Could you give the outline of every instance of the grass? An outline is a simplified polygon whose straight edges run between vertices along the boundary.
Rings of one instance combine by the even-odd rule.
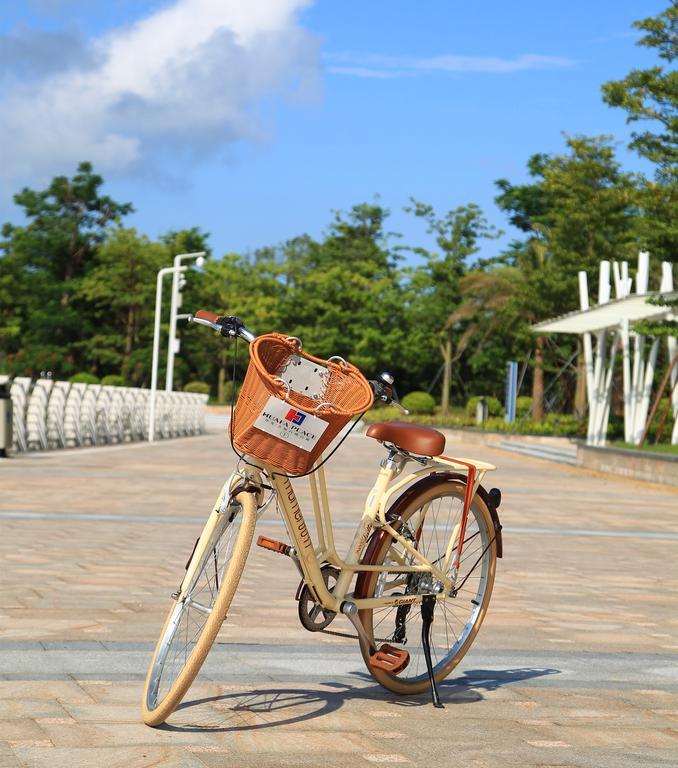
[[[392,406],[375,406],[362,417],[368,423],[377,422],[400,421],[445,428],[468,428],[513,434],[576,437],[584,438],[586,434],[586,422],[578,422],[572,415],[549,413],[543,421],[534,421],[520,417],[512,424],[508,424],[500,417],[488,419],[482,427],[476,425],[475,420],[467,416],[464,407],[452,406],[446,417],[438,413],[423,415],[413,414],[406,416],[398,409]],[[619,440],[613,440],[609,443],[610,447],[678,456],[678,445],[646,443],[642,448]],[[623,425],[610,423],[610,431],[623,434]]]
[[[611,447],[630,450],[639,451],[660,453],[678,456],[678,445],[673,445],[666,443],[655,444],[645,443],[642,447],[635,445],[619,441],[610,444]]]

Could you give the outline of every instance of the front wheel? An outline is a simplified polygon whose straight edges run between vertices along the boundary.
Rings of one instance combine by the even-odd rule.
[[[470,507],[461,555],[460,570],[452,596],[438,596],[431,633],[431,648],[434,676],[439,683],[458,665],[472,643],[482,623],[491,597],[496,567],[496,546],[494,526],[489,510],[477,494]],[[465,496],[465,481],[455,478],[441,478],[436,482],[427,478],[406,491],[389,510],[389,519],[401,519],[399,532],[432,563],[439,566],[445,561],[448,544],[452,538],[456,552]],[[429,689],[421,636],[421,606],[417,604],[361,610],[360,617],[367,634],[378,645],[383,640],[410,653],[409,665],[397,674],[369,666],[370,650],[363,642],[361,648],[368,670],[381,685],[398,694],[417,694]],[[404,574],[382,572],[362,572],[356,585],[356,598],[437,593],[439,586],[430,573]],[[364,564],[415,564],[414,556],[384,531],[376,534],[363,559]]]
[[[166,619],[149,667],[142,702],[142,718],[147,725],[155,726],[163,723],[181,702],[201,667],[223,623],[238,585],[252,541],[256,520],[257,505],[255,494],[241,491],[223,512],[216,507],[211,514],[188,562],[184,580]]]

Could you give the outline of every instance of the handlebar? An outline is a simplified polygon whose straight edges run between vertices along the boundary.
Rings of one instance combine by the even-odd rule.
[[[235,316],[220,316],[215,313],[205,310],[200,310],[193,316],[189,316],[189,321],[210,327],[220,332],[222,336],[239,337],[250,344],[256,337],[254,333],[245,327],[241,320]]]
[[[256,335],[246,327],[237,316],[220,316],[216,313],[205,310],[200,310],[193,316],[189,316],[189,321],[210,327],[220,332],[222,336],[233,337],[238,336],[248,343],[254,341]],[[394,405],[406,415],[410,412],[400,404],[395,387],[393,375],[387,372],[382,372],[376,380],[369,380],[375,399],[386,404]]]

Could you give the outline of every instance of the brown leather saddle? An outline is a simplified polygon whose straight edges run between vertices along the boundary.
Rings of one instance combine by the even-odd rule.
[[[390,443],[412,454],[431,457],[441,455],[445,447],[445,438],[443,434],[433,428],[404,422],[391,422],[387,423],[373,423],[367,430],[366,435],[379,441]]]

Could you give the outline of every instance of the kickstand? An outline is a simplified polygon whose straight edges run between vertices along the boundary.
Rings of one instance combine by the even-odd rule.
[[[433,669],[430,646],[430,632],[433,621],[434,610],[436,603],[436,598],[433,594],[424,596],[421,604],[422,626],[422,643],[431,690],[433,705],[437,708],[444,708],[440,698],[435,678],[433,673]]]

